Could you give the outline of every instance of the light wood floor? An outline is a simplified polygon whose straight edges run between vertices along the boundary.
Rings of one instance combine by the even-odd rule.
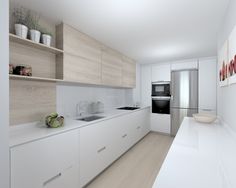
[[[158,134],[156,133],[150,133],[142,140],[112,165],[85,188],[152,188],[152,186],[158,173],[167,153],[172,143],[173,139],[172,137]]]

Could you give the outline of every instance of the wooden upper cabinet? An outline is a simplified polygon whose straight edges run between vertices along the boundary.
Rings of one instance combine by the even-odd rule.
[[[107,48],[102,51],[102,83],[103,85],[114,86],[122,86],[122,56],[118,53],[110,49]]]
[[[56,31],[57,39],[56,41],[57,47],[64,50],[64,55],[57,55],[56,77],[68,81],[77,82],[81,83],[90,84],[111,86],[118,87],[126,87],[131,88],[135,86],[135,71],[136,73],[135,63],[130,59],[124,56],[120,53],[102,44],[94,39],[83,33],[82,33],[74,28],[62,23],[63,24],[58,25]]]
[[[69,26],[65,24],[60,24],[57,28],[57,46],[64,50],[64,55],[59,57],[63,60],[62,61],[58,61],[60,65],[58,70],[60,70],[59,74],[64,76],[62,76],[65,81],[70,81],[83,83],[88,84],[101,84],[101,44],[95,40],[88,36]]]
[[[76,56],[69,54],[64,54],[64,65],[63,76],[64,80],[68,81],[72,81],[77,82],[89,84],[97,84],[97,85],[101,84],[101,63],[100,63]]]
[[[122,60],[123,60],[122,63],[122,83],[123,87],[125,87],[132,88],[136,86],[136,64],[134,60],[133,62],[133,60],[129,58],[124,56]]]
[[[59,47],[65,51],[67,53],[85,58],[94,61],[101,63],[101,45],[99,42],[85,34],[77,30],[72,27],[65,24],[60,24],[57,28],[58,32],[56,33],[62,36],[62,39],[58,40],[57,41],[57,47]]]

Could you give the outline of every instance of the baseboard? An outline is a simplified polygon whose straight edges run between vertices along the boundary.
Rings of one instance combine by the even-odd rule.
[[[169,133],[166,133],[155,131],[150,130],[152,131],[149,132],[154,133],[155,133],[166,136],[173,136]]]

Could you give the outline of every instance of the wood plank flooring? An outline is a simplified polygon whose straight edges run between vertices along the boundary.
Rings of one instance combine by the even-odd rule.
[[[173,137],[162,135],[155,133],[150,133],[136,145],[118,160],[107,169],[85,188],[152,188],[152,186],[158,173],[167,153],[173,141]]]

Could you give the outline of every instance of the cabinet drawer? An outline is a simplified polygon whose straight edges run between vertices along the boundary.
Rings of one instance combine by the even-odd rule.
[[[114,161],[115,157],[113,150],[113,126],[112,121],[108,120],[85,127],[80,130],[80,181],[82,186],[84,186],[101,172],[109,165]]]
[[[10,149],[11,155],[11,188],[41,188],[43,187],[58,188],[60,186],[52,186],[55,185],[60,185],[62,187],[60,182],[63,180],[64,187],[68,186],[73,188],[78,186],[78,153],[79,144],[78,143],[78,131],[74,131],[50,137],[40,140],[15,147]],[[67,175],[72,174],[74,175]]]

